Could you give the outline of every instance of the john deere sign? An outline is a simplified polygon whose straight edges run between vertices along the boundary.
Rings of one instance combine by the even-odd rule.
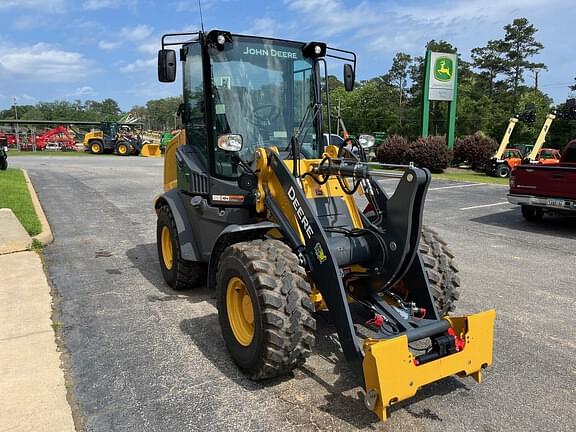
[[[422,136],[425,137],[429,135],[429,121],[430,101],[448,101],[450,106],[449,112],[448,125],[446,132],[448,148],[453,149],[456,117],[457,85],[457,55],[452,53],[443,53],[427,51],[426,56],[426,69],[424,79],[423,112],[422,123]]]
[[[429,96],[429,100],[437,100],[452,101],[455,82],[455,74],[456,54],[451,54],[430,52],[431,62]]]

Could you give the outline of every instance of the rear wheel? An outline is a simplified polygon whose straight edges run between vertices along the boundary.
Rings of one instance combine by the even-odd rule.
[[[104,151],[104,149],[103,145],[101,141],[91,141],[89,144],[89,148],[91,153],[94,154],[102,154]]]
[[[435,231],[425,226],[423,229],[419,248],[422,257],[437,310],[440,317],[444,316],[455,309],[455,303],[459,296],[460,279],[458,275],[459,271],[454,261],[454,254],[451,252],[446,243]]]
[[[174,220],[171,210],[166,204],[158,210],[157,229],[157,246],[159,259],[162,273],[165,280],[169,286],[175,290],[180,290],[194,287],[205,284],[206,280],[206,267],[203,263],[184,260],[181,256],[181,252],[177,229]]]
[[[511,171],[509,166],[505,164],[501,164],[496,168],[495,172],[497,177],[502,178],[507,178],[511,175],[510,174]]]
[[[524,205],[522,205],[521,208],[522,214],[524,218],[528,221],[533,222],[537,222],[541,220],[543,218],[544,212],[542,209]]]
[[[121,156],[127,156],[131,154],[131,150],[130,145],[126,142],[122,141],[117,143],[116,148],[116,153],[120,155]]]
[[[239,243],[231,245],[222,253],[219,263],[217,277],[217,298],[219,318],[223,336],[227,347],[236,364],[252,379],[257,380],[271,378],[284,374],[303,364],[311,352],[315,339],[314,333],[316,325],[313,315],[314,307],[309,297],[310,286],[306,279],[305,270],[300,266],[298,258],[287,245],[277,240],[267,239]]]

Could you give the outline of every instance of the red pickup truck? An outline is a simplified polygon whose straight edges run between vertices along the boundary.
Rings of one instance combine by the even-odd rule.
[[[519,165],[512,171],[510,179],[510,192],[507,197],[510,203],[521,205],[523,217],[529,221],[539,221],[543,216],[545,212],[576,215],[576,140],[572,140],[565,148],[559,163],[555,165]]]

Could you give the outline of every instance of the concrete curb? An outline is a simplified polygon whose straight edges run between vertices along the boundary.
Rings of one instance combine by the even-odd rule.
[[[42,243],[44,246],[53,242],[54,238],[51,229],[36,192],[29,176],[26,170],[22,169],[22,170],[36,213],[40,221],[42,228],[42,232],[32,238]]]

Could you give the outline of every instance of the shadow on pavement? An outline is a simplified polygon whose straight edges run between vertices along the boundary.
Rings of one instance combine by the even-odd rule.
[[[313,354],[332,366],[331,374],[337,377],[335,382],[326,382],[308,363],[291,374],[279,378],[257,382],[249,380],[235,365],[227,351],[222,338],[217,313],[210,314],[195,318],[185,319],[180,322],[180,329],[215,367],[224,375],[247,390],[256,391],[273,387],[290,379],[308,377],[324,388],[326,392],[324,396],[326,403],[318,408],[323,411],[335,416],[357,428],[366,428],[379,422],[377,416],[366,409],[363,402],[361,364],[356,367],[345,359],[338,340],[335,328],[328,312],[320,312],[316,314],[317,327],[315,348]],[[147,297],[149,301],[171,301],[184,299],[194,303],[207,301],[215,305],[214,292],[205,288],[177,291],[172,290],[165,282],[160,270],[155,243],[137,245],[125,253],[133,264],[148,281],[159,290],[160,295]],[[418,410],[410,408],[412,404],[429,397],[443,395],[462,389],[469,390],[460,380],[451,377],[430,385],[420,390],[415,397],[389,408],[389,413],[403,409],[416,418],[423,418],[441,421],[440,415],[428,409]]]
[[[565,238],[576,238],[576,217],[553,215],[546,214],[540,222],[529,222],[524,219],[519,210],[510,210],[512,211],[500,212],[471,219],[472,222],[520,231],[533,234],[541,234]]]
[[[195,288],[193,289],[176,291],[169,287],[164,280],[160,268],[157,252],[156,243],[149,243],[137,245],[133,248],[127,250],[126,254],[133,265],[153,286],[157,288],[161,295],[157,296],[148,296],[148,300],[153,302],[158,301],[167,301],[178,300],[184,298],[193,303],[206,301],[215,305],[215,298],[213,292],[204,287]]]

